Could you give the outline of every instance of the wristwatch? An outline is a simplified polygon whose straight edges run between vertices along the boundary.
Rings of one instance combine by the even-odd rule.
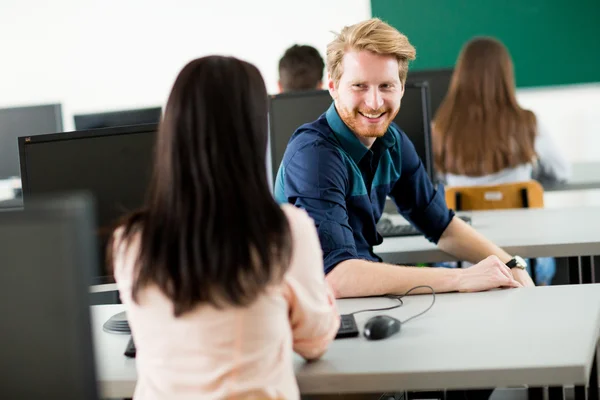
[[[522,257],[518,256],[514,256],[511,260],[506,263],[507,266],[512,269],[513,268],[518,268],[524,270],[528,267],[526,262]]]

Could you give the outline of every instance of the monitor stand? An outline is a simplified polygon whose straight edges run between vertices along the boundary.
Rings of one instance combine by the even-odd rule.
[[[114,315],[103,324],[103,329],[105,332],[119,334],[131,334],[130,328],[128,323],[127,316],[125,311]]]

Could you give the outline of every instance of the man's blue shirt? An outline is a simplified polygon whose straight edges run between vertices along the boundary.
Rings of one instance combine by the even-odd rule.
[[[382,214],[387,195],[395,202],[400,213],[426,235],[427,239],[436,243],[448,225],[454,214],[446,205],[443,190],[435,190],[413,145],[404,133],[393,122],[385,134],[376,140],[369,150],[342,121],[333,103],[328,111],[315,121],[300,127],[290,139],[277,175],[275,185],[275,197],[279,203],[289,203],[306,210],[315,222],[323,251],[325,273],[329,272],[340,262],[350,259],[381,260],[373,251],[373,246],[380,244],[383,240],[375,228]]]

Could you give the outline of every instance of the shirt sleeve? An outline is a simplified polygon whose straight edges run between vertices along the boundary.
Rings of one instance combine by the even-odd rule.
[[[340,322],[333,293],[325,279],[322,266],[322,257],[318,239],[313,222],[304,211],[288,206],[283,207],[290,222],[293,241],[293,251],[292,260],[285,278],[286,295],[290,309],[289,316],[292,331],[294,351],[307,359],[315,359],[322,355],[336,335]]]
[[[341,155],[338,150],[320,142],[316,141],[306,145],[298,150],[284,166],[283,185],[287,202],[305,210],[314,221],[323,252],[323,261],[325,274],[331,271],[336,265],[345,260],[358,258],[352,229],[350,225],[346,205],[346,194],[349,183],[348,173]]]
[[[560,150],[549,133],[543,125],[538,125],[538,133],[535,139],[535,150],[538,158],[534,175],[537,179],[548,181],[566,181],[570,178],[571,172],[571,167],[565,156]]]
[[[389,195],[395,203],[400,213],[423,233],[430,242],[437,243],[453,217],[455,213],[447,208],[443,185],[439,184],[437,191],[432,183],[412,143],[404,133],[400,131],[401,161],[401,174],[400,178],[393,187]]]

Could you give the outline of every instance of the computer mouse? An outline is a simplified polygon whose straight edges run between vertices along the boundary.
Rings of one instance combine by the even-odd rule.
[[[392,317],[383,315],[373,317],[366,322],[364,329],[364,333],[365,337],[369,340],[379,340],[387,338],[395,334],[400,331],[401,325],[401,321]]]

